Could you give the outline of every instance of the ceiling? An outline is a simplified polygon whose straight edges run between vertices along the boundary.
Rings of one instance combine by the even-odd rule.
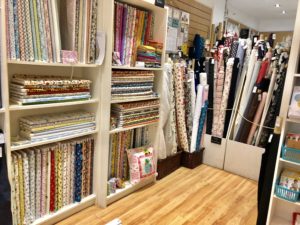
[[[298,0],[228,0],[228,4],[232,6],[244,14],[257,18],[259,20],[284,19],[295,19],[296,15],[297,8],[297,4]],[[280,8],[276,8],[275,5],[276,3],[280,4]],[[282,14],[282,10],[286,10],[286,14]],[[235,13],[233,12],[235,11],[231,12],[229,13]]]

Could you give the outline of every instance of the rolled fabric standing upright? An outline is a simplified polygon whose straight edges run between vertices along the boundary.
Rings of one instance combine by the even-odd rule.
[[[258,126],[257,124],[260,122],[264,108],[266,101],[267,96],[267,92],[263,92],[261,95],[261,100],[260,102],[254,118],[253,123],[250,130],[249,135],[247,139],[247,144],[251,144],[256,130]]]

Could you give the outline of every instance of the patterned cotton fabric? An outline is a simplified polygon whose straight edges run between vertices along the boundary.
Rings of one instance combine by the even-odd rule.
[[[21,105],[44,104],[49,103],[64,102],[84,100],[87,100],[91,98],[91,82],[90,80],[75,78],[71,79],[65,76],[55,76],[33,75],[23,75],[17,74],[12,77],[10,85],[10,101],[17,104]]]
[[[50,213],[58,211],[63,207],[72,203],[81,201],[85,197],[92,194],[91,183],[92,183],[94,146],[94,139],[89,137],[78,139],[59,143],[55,145],[45,146],[12,153],[12,161],[13,171],[12,175],[13,185],[13,204],[15,224],[31,224],[37,219],[42,217]],[[67,172],[74,170],[71,168],[75,168],[75,173]],[[77,156],[72,157],[73,153]],[[48,186],[50,189],[48,193]]]
[[[116,133],[111,135],[110,142],[109,166],[109,179],[115,178],[119,178],[123,181],[129,181],[129,168],[127,155],[126,150],[143,146],[147,146],[149,143],[149,127],[142,127],[144,128],[139,128],[123,132]],[[109,191],[108,194],[112,194]]]

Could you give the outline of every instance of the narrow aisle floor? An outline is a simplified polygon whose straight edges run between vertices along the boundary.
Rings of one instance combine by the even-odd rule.
[[[111,205],[105,209],[101,209],[96,207],[91,207],[59,223],[59,225],[72,225],[76,224],[89,225],[96,225],[104,224],[116,218],[122,219],[123,225],[155,224],[164,225],[178,225],[182,224],[189,225],[199,224],[204,225],[255,225],[257,213],[256,207],[257,191],[257,183],[249,180],[205,165],[202,165],[193,170],[181,168],[155,184],[145,188]]]

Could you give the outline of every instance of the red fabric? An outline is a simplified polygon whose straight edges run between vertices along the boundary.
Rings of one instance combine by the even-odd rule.
[[[55,169],[55,153],[53,149],[51,152],[51,166],[50,183],[50,212],[54,212],[55,210],[55,198],[56,186]]]
[[[265,76],[267,72],[269,66],[269,62],[270,61],[266,60],[262,62],[261,66],[256,82],[256,84],[260,84],[263,79]]]

